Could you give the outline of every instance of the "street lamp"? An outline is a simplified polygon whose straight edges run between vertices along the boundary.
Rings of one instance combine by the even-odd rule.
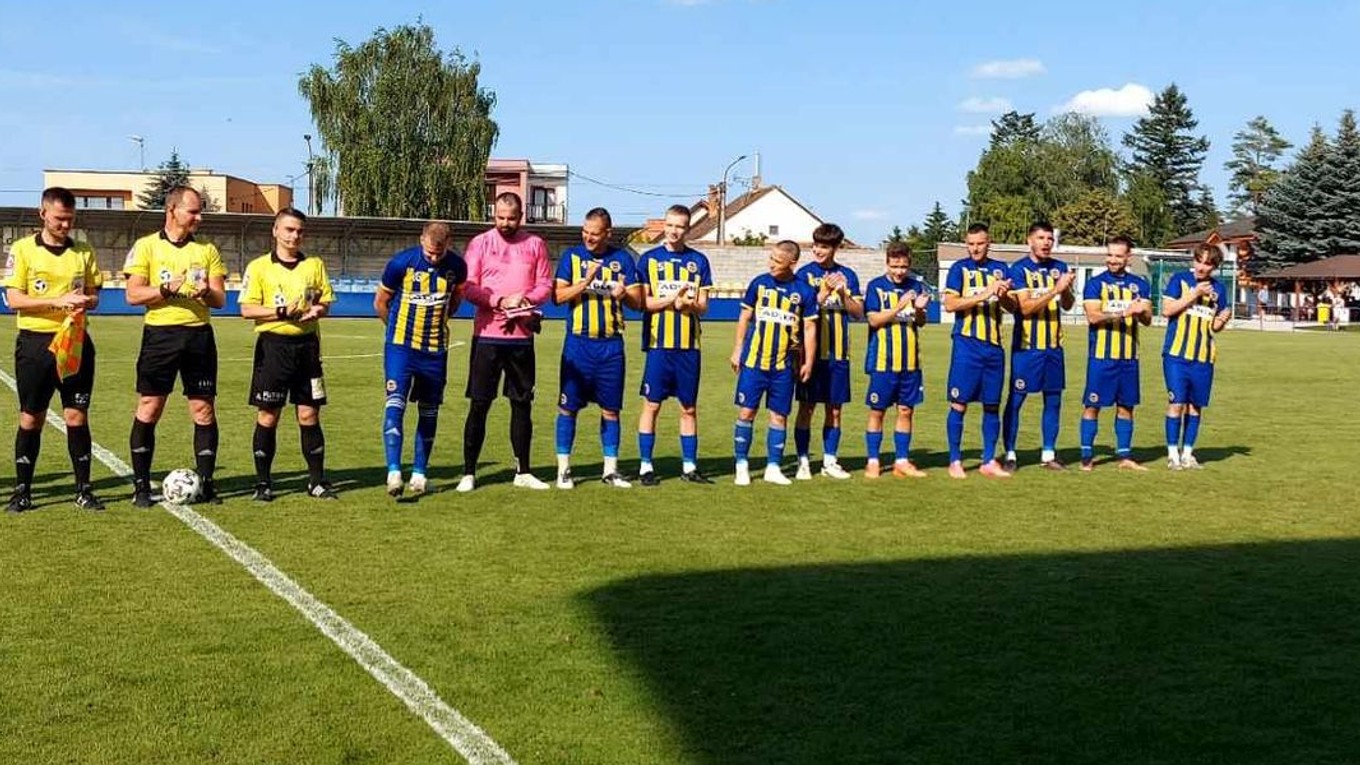
[[[129,135],[127,138],[138,145],[139,149],[140,170],[145,171],[146,167],[144,149],[144,137],[137,135]]]
[[[743,154],[738,157],[728,164],[723,173],[719,189],[720,190],[719,209],[719,218],[717,232],[718,245],[721,246],[725,244],[725,216],[727,185],[727,180],[728,174],[733,167],[748,156]]]
[[[314,157],[311,144],[312,136],[304,133],[303,137],[307,145],[308,159],[306,167],[307,171],[308,209],[308,214],[312,216],[316,215],[316,208],[314,200],[314,183],[313,179],[314,165]]]

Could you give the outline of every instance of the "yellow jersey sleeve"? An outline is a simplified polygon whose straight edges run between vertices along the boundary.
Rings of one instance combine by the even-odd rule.
[[[219,251],[215,244],[207,243],[205,255],[205,265],[208,277],[225,277],[228,273]]]
[[[5,270],[6,274],[5,287],[25,291],[27,287],[28,273],[28,258],[25,249],[22,245],[24,240],[16,240],[12,245],[6,261]]]
[[[238,300],[239,304],[265,305],[264,290],[264,281],[261,262],[268,263],[267,259],[258,258],[251,261],[247,266]]]
[[[154,242],[154,237],[144,237],[137,240],[129,251],[123,267],[124,274],[128,276],[139,276],[150,281]]]
[[[318,287],[320,296],[317,302],[324,304],[329,304],[334,303],[336,298],[323,261],[319,256],[315,261],[317,265],[317,277],[319,281]]]

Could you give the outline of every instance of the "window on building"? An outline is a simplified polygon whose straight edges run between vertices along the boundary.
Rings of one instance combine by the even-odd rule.
[[[779,236],[779,225],[768,225],[768,236]]]

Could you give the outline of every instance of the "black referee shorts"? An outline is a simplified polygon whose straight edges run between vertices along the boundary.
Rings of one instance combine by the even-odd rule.
[[[85,339],[80,370],[63,381],[58,377],[55,356],[47,348],[56,334],[20,329],[15,342],[15,375],[20,410],[31,414],[46,411],[55,392],[60,391],[63,408],[89,410],[94,381],[95,347],[88,333]]]
[[[137,393],[147,396],[166,396],[173,391],[176,375],[181,378],[184,395],[190,398],[210,398],[216,396],[218,365],[218,356],[212,326],[157,326],[145,325],[137,364]]]
[[[316,333],[294,336],[265,332],[258,334],[254,354],[254,365],[248,403],[256,408],[271,409],[281,408],[289,403],[318,407],[326,403],[319,337]]]
[[[534,398],[536,378],[536,362],[533,342],[500,343],[484,341],[474,337],[472,341],[466,395],[469,400],[487,402],[494,400],[503,375],[505,380],[501,391],[511,402],[531,402]]]

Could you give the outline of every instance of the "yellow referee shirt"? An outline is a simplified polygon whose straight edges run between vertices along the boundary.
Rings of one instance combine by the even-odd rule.
[[[95,252],[87,243],[74,241],[68,238],[62,247],[50,247],[43,243],[40,234],[13,242],[6,268],[5,287],[16,289],[31,297],[39,299],[52,299],[73,291],[85,292],[89,287],[99,288],[102,284],[102,277],[97,265]],[[17,325],[19,329],[50,333],[58,332],[68,313],[59,308],[18,311]]]
[[[202,326],[209,323],[210,311],[208,306],[190,297],[199,278],[226,277],[226,268],[215,245],[198,241],[191,235],[182,242],[172,242],[162,230],[137,240],[128,254],[123,270],[126,275],[144,277],[150,286],[158,287],[180,276],[186,277],[177,294],[160,303],[146,307],[145,323],[150,326]]]
[[[322,259],[299,253],[297,262],[284,263],[272,251],[251,261],[246,268],[238,303],[274,308],[334,303],[335,297]],[[318,331],[318,321],[299,322],[294,320],[256,319],[255,332],[295,336],[312,334]]]

